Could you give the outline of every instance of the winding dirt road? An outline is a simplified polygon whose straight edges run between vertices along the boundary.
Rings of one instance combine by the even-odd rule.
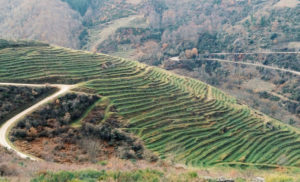
[[[201,55],[248,55],[263,54],[300,54],[300,52],[250,52],[246,53],[214,53],[200,54]]]
[[[15,116],[3,124],[0,129],[0,145],[10,150],[12,150],[16,152],[19,157],[24,158],[28,158],[32,160],[39,160],[39,159],[33,156],[24,153],[20,151],[12,145],[8,138],[8,134],[11,128],[21,119],[27,115],[33,112],[43,105],[50,101],[51,101],[64,94],[73,88],[74,88],[74,85],[68,85],[48,84],[50,85],[42,84],[27,84],[7,83],[0,83],[0,85],[7,86],[20,86],[37,87],[41,87],[50,86],[58,88],[60,90],[55,93],[49,96],[32,106],[20,113]]]
[[[290,70],[282,68],[275,67],[266,65],[253,63],[243,62],[232,61],[228,60],[220,59],[215,59],[211,58],[213,59],[203,59],[208,61],[210,61],[208,60],[215,61],[229,63],[239,64],[246,65],[261,67],[269,69],[276,70],[284,72],[287,72],[300,76],[300,72],[292,70]]]
[[[253,63],[238,61],[234,61],[222,59],[212,58],[206,58],[201,60],[210,61],[215,61],[227,63],[238,64],[252,66],[258,67],[262,67],[268,69],[280,71],[285,72],[291,73],[295,75],[300,76],[300,72],[293,70],[286,69],[272,66],[265,65],[261,64]],[[173,57],[169,59],[173,61],[196,61],[193,59],[179,59],[179,57]]]
[[[244,62],[238,61],[240,62],[236,61],[232,61],[223,59],[203,59],[208,61],[212,60],[210,61],[215,61],[227,63],[231,63],[240,64],[260,67],[269,69],[281,71],[290,73],[300,76],[300,72],[292,70],[290,70],[282,68],[275,67],[261,64],[251,63]]]

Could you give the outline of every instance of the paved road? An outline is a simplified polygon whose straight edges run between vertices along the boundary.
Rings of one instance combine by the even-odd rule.
[[[36,110],[43,105],[50,101],[55,99],[61,95],[67,92],[75,86],[71,85],[63,85],[51,84],[47,85],[43,84],[37,85],[39,84],[27,84],[7,83],[0,83],[0,85],[18,86],[39,87],[49,86],[56,87],[60,90],[58,91],[52,95],[49,96],[32,106],[24,111],[18,114],[3,124],[0,129],[0,145],[14,151],[22,158],[28,158],[32,160],[39,160],[39,159],[33,156],[24,153],[15,148],[12,144],[8,139],[8,133],[9,131],[20,119]]]

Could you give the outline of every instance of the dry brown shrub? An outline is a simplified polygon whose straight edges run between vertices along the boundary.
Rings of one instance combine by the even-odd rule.
[[[13,176],[17,175],[17,172],[16,167],[12,166],[14,165],[8,164],[0,164],[0,176]]]
[[[166,44],[165,42],[162,46],[162,50],[165,50],[168,46],[167,42]]]
[[[198,56],[198,49],[197,48],[193,48],[191,52],[192,56],[194,57]]]
[[[193,54],[192,56],[192,51],[190,50],[186,50],[185,53],[186,58],[190,59],[191,57],[192,59]]]

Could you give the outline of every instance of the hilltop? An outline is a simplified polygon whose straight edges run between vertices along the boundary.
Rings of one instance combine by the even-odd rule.
[[[163,159],[171,159],[175,162],[195,167],[224,166],[243,168],[275,169],[280,167],[299,168],[300,163],[299,146],[299,130],[279,122],[252,109],[245,105],[240,105],[236,99],[207,84],[187,77],[179,76],[170,72],[133,61],[101,54],[97,54],[51,46],[29,46],[7,47],[0,50],[0,82],[43,83],[78,84],[72,91],[99,97],[102,103],[108,103],[110,109],[106,112],[113,112],[115,116],[121,120],[121,125],[115,127],[119,131],[133,134],[142,140],[147,148]],[[78,122],[80,128],[88,114],[84,114]],[[92,105],[86,112],[91,112],[97,105]],[[96,122],[99,127],[105,120]],[[75,121],[64,122],[59,119],[65,125]],[[89,131],[97,132],[96,128]]]

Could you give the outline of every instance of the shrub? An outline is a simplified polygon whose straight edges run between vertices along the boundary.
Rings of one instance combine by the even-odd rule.
[[[13,176],[17,174],[16,168],[13,166],[5,164],[0,164],[0,176]]]
[[[189,172],[188,175],[191,179],[195,178],[199,177],[198,176],[197,172]]]
[[[31,182],[63,182],[78,181],[82,181],[95,182],[102,177],[106,175],[105,171],[99,171],[101,172],[95,171],[86,171],[76,172],[60,171],[62,172],[54,173],[49,173],[43,174],[31,180]]]
[[[294,181],[292,177],[284,176],[278,176],[272,175],[274,176],[270,176],[266,178],[266,182],[292,182]]]
[[[136,181],[141,182],[150,182],[160,181],[160,180],[164,175],[164,174],[158,171],[154,170],[146,169],[148,170],[141,170],[130,172],[114,172],[113,175],[113,179],[117,181],[128,182]]]
[[[64,127],[65,125],[69,125],[71,121],[73,121],[81,117],[88,107],[95,103],[99,99],[97,96],[79,95],[71,93],[57,99],[55,103],[51,103],[43,107],[39,110],[28,116],[24,119],[20,121],[17,125],[12,131],[12,136],[18,138],[24,138],[29,139],[31,133],[25,131],[31,129],[31,131],[35,131],[35,135],[44,136],[50,136],[51,134],[56,135],[63,133],[67,133],[69,129],[68,127]],[[44,129],[36,129],[41,127],[39,126],[50,128],[54,128],[51,133],[50,131],[44,132]]]
[[[54,88],[47,87],[35,88],[25,87],[5,86],[1,86],[0,89],[0,101],[1,99],[0,108],[0,124],[5,120],[15,113],[16,113],[27,107],[27,105],[31,105],[34,102],[42,97],[47,94],[49,94],[55,90]]]
[[[164,175],[164,174],[160,172],[155,170],[151,170],[147,169],[148,170],[140,170],[129,172],[111,172],[107,173],[106,171],[89,171],[73,172],[63,171],[56,173],[48,173],[42,174],[39,176],[31,180],[31,182],[60,182],[81,181],[94,182],[102,180],[107,181],[113,181],[111,180],[126,182],[138,181],[145,182],[149,182],[160,181],[160,180]]]
[[[101,161],[97,163],[100,164],[102,166],[106,166],[108,162],[106,161]]]
[[[9,41],[2,39],[0,39],[0,49],[8,48],[13,47],[21,47],[38,46],[49,46],[49,44],[39,42],[35,41]]]
[[[9,180],[5,178],[1,178],[0,176],[0,182],[9,182]]]

